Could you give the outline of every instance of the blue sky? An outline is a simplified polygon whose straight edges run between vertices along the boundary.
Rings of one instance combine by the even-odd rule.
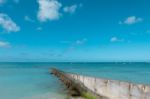
[[[149,5],[150,1],[146,0],[0,0],[0,61],[51,61],[88,61],[86,62],[95,61],[150,61],[150,9]]]

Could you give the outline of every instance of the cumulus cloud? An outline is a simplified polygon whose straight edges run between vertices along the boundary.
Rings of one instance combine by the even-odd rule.
[[[114,36],[114,38],[113,36],[110,40],[110,42],[123,42],[124,40]]]
[[[76,12],[77,8],[82,7],[82,4],[76,5],[78,4],[73,4],[75,5],[67,6],[63,8],[64,12],[68,13],[72,13],[71,14],[75,12]]]
[[[123,21],[120,21],[119,24],[125,24],[130,25],[138,23],[143,21],[143,19],[139,17],[133,16],[131,16],[127,18]]]
[[[25,21],[33,22],[35,21],[28,16],[26,16],[24,17]]]
[[[0,48],[5,48],[10,47],[10,46],[9,42],[0,41]]]
[[[0,14],[0,26],[7,32],[16,32],[20,31],[20,27],[18,26],[17,25],[8,15],[1,13]]]
[[[74,13],[76,11],[77,7],[77,5],[71,5],[73,6],[68,6],[64,7],[63,11],[64,9],[64,12],[70,13]]]
[[[59,19],[61,15],[60,11],[59,11],[62,6],[62,4],[56,0],[37,0],[39,5],[39,9],[38,14],[37,16],[40,21],[43,22],[47,21],[48,20],[58,20]]]

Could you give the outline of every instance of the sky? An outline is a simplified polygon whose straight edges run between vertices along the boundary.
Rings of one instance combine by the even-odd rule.
[[[68,62],[96,62],[119,61],[143,61],[150,62],[150,6],[149,8],[150,0],[0,0],[0,62]]]

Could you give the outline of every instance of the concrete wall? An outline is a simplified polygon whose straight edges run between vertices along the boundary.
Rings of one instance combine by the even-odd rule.
[[[140,84],[134,84],[126,82],[119,81],[115,80],[109,80],[98,78],[90,77],[74,74],[69,74],[67,75],[74,79],[80,82],[81,83],[90,90],[95,93],[101,96],[104,96],[108,98],[109,99],[150,99],[150,86],[148,86]]]

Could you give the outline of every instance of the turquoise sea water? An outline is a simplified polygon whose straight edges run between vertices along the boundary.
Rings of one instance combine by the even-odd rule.
[[[113,79],[127,81],[135,83],[141,83],[150,85],[150,63],[0,63],[0,99],[41,99],[41,97],[43,97],[42,99],[61,99],[65,98],[66,94],[65,87],[54,77],[49,73],[50,68],[53,67],[60,69],[64,71],[74,73],[90,76],[99,77],[109,79]]]

